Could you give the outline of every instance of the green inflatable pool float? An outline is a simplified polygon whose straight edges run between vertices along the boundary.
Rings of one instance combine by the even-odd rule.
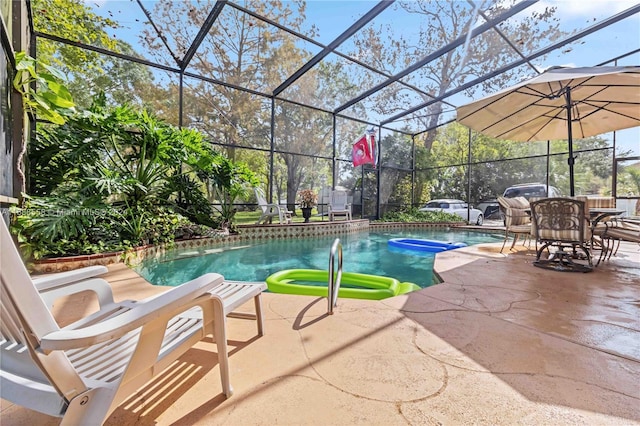
[[[420,289],[417,284],[406,282],[401,283],[396,279],[388,277],[348,272],[343,272],[338,297],[349,298],[379,300],[411,292]],[[277,272],[269,276],[266,280],[269,291],[276,293],[292,294],[316,296],[327,296],[328,271],[324,270],[302,269],[291,269]]]

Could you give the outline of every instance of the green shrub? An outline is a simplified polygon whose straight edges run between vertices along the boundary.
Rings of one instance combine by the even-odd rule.
[[[209,227],[192,224],[187,218],[165,206],[161,206],[145,203],[133,206],[121,205],[107,205],[95,200],[75,200],[73,194],[63,197],[25,197],[24,209],[12,209],[13,217],[12,230],[17,236],[24,256],[32,261],[48,257],[83,255],[126,250],[145,244],[172,244],[176,238],[187,236],[209,235],[212,231]]]
[[[48,257],[80,255],[123,250],[131,247],[131,242],[122,240],[121,235],[122,224],[117,212],[110,207],[94,199],[76,200],[70,195],[63,197],[25,197],[22,209],[12,208],[12,230],[17,236],[22,252],[26,258],[36,260]]]
[[[412,208],[406,211],[388,212],[378,221],[383,222],[401,222],[405,223],[412,222],[443,223],[463,222],[463,218],[451,213],[427,211],[420,211],[416,208]]]

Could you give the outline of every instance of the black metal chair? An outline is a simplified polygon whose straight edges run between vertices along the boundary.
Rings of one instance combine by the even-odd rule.
[[[585,202],[570,198],[546,198],[531,202],[532,226],[533,234],[540,245],[536,254],[535,266],[559,271],[582,272],[590,272],[593,268],[591,254],[587,246],[591,239],[591,229],[588,216],[585,212]],[[542,254],[545,249],[550,253],[547,259],[542,259]],[[554,252],[549,251],[551,247],[556,248]],[[586,264],[582,261],[586,260]]]

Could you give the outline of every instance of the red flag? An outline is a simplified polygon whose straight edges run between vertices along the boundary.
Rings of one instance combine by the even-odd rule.
[[[367,140],[367,135],[365,134],[358,140],[357,140],[353,146],[352,153],[352,159],[354,167],[360,166],[360,165],[368,163],[375,164],[372,151],[373,141],[373,137],[371,140],[371,146]]]
[[[370,149],[370,154],[371,158],[372,158],[371,162],[375,167],[376,162],[375,143],[375,136],[374,138],[375,133],[373,131],[369,131],[368,133],[370,145],[369,147]]]

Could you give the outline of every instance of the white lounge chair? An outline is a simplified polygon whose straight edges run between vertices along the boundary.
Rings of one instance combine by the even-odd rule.
[[[279,223],[281,224],[290,223],[292,212],[287,210],[286,206],[279,206],[278,204],[268,203],[266,200],[263,190],[259,188],[255,188],[255,192],[258,204],[262,212],[260,217],[255,224],[266,223],[271,223],[274,217],[278,217]]]
[[[158,295],[139,301],[124,301],[115,304],[109,283],[95,276],[107,271],[106,267],[91,267],[32,280],[25,268],[4,222],[0,219],[0,284],[0,397],[13,403],[53,416],[62,417],[62,424],[101,424],[125,400],[150,380],[159,375],[179,357],[205,336],[213,335],[216,341],[223,393],[231,397],[226,336],[226,315],[253,296],[255,303],[259,335],[263,330],[259,295],[267,286],[259,284],[225,282],[220,274],[207,274]],[[95,291],[100,305],[98,311],[68,326],[59,327],[48,308],[57,297],[87,290]]]
[[[351,206],[348,202],[348,195],[346,191],[334,190],[331,195],[331,198],[329,206],[329,220],[334,221],[336,216],[344,216],[346,220],[352,220]]]

